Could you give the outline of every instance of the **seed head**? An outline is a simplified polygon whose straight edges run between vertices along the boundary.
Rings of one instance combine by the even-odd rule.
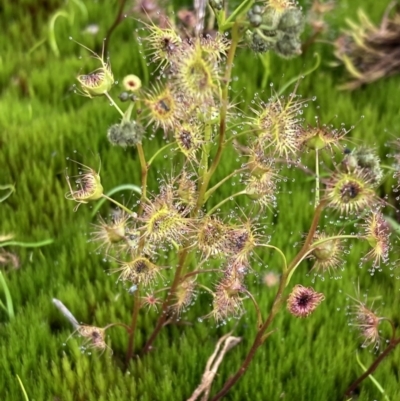
[[[300,115],[302,114],[303,102],[296,100],[293,93],[286,102],[282,97],[275,97],[267,103],[261,103],[261,110],[257,110],[253,109],[256,115],[252,124],[259,133],[259,139],[264,148],[269,150],[274,155],[288,159],[292,156],[296,155],[300,148],[301,143],[300,139],[302,131],[301,120]]]
[[[100,215],[99,220],[99,224],[94,226],[96,230],[92,233],[93,237],[93,241],[96,241],[100,242],[100,247],[105,247],[106,254],[114,244],[120,243],[126,239],[127,225],[128,222],[131,217],[125,211],[119,211],[114,213],[110,222],[106,222]]]
[[[382,261],[384,263],[388,261],[390,246],[390,229],[389,225],[380,211],[373,211],[369,216],[366,221],[364,225],[365,231],[364,235],[368,242],[372,248],[367,254],[366,257],[368,259],[373,259],[373,265],[378,267]]]
[[[293,37],[301,34],[304,28],[304,18],[302,13],[300,9],[292,7],[288,7],[283,13],[279,21],[277,29],[282,32]]]
[[[327,184],[325,196],[329,203],[329,206],[340,211],[340,212],[348,214],[367,209],[372,207],[379,202],[369,179],[362,170],[356,170],[350,173],[336,172]]]
[[[251,175],[259,177],[267,173],[270,175],[271,179],[279,177],[276,171],[276,163],[275,159],[265,152],[263,148],[261,143],[258,141],[248,148],[248,161],[245,166],[249,170]]]
[[[196,160],[196,155],[202,144],[202,133],[200,125],[195,123],[183,122],[174,128],[174,136],[179,149],[189,160],[194,161]]]
[[[219,218],[215,217],[205,216],[200,223],[198,230],[197,244],[198,248],[203,254],[203,256],[207,259],[212,256],[218,256],[226,254],[227,250],[226,246],[229,229]]]
[[[87,347],[97,349],[104,351],[107,347],[105,340],[105,330],[102,328],[86,325],[80,325],[77,329],[78,333],[87,340],[84,347]]]
[[[175,61],[174,70],[176,71],[174,75],[174,81],[180,92],[181,92],[190,99],[194,99],[198,103],[207,102],[211,98],[217,87],[216,83],[218,79],[218,72],[216,63],[211,59],[207,55],[203,50],[200,42],[198,39],[192,47],[188,45],[183,48],[179,56]]]
[[[217,321],[224,320],[228,318],[235,317],[237,318],[243,315],[244,311],[242,303],[241,293],[244,289],[243,285],[237,277],[228,277],[223,278],[217,286],[214,297],[213,306],[213,310],[211,313]]]
[[[252,176],[248,179],[245,191],[248,196],[259,204],[263,208],[268,208],[276,206],[276,186],[274,178],[270,172],[264,172],[260,177]]]
[[[383,171],[380,166],[380,160],[376,153],[374,149],[369,148],[365,147],[361,147],[353,150],[351,153],[346,154],[342,163],[347,170],[347,171],[362,170],[363,174],[368,178],[371,184],[374,188],[379,186],[382,180],[383,176]]]
[[[107,137],[111,144],[125,148],[129,146],[135,146],[141,142],[144,134],[144,130],[143,126],[135,121],[124,121],[119,124],[114,124],[109,128],[107,133]]]
[[[274,49],[276,53],[282,57],[287,59],[292,58],[301,54],[301,43],[300,39],[296,36],[289,34],[285,34],[276,41]]]
[[[310,149],[317,150],[327,149],[332,150],[332,146],[339,146],[339,141],[348,133],[345,131],[340,133],[335,129],[331,129],[330,127],[322,126],[318,126],[316,127],[309,127],[303,131],[300,139],[303,146]]]
[[[183,312],[189,307],[192,302],[195,295],[195,280],[186,280],[180,284],[174,294],[176,302],[171,306],[172,310],[178,315],[179,315]]]
[[[364,340],[362,346],[367,347],[371,345],[375,348],[379,348],[381,341],[381,337],[379,331],[379,324],[385,318],[379,317],[372,311],[373,304],[369,308],[367,304],[356,298],[350,297],[355,303],[352,307],[352,311],[351,313],[354,317],[354,321],[353,325],[357,327],[363,340]]]
[[[70,182],[70,178],[66,173],[66,178],[69,190],[65,195],[66,199],[76,201],[78,204],[74,210],[76,211],[80,204],[85,204],[91,201],[100,199],[103,195],[103,187],[101,184],[100,175],[91,168],[77,162],[74,162],[81,166],[82,170],[75,180],[77,186],[77,190],[73,190]]]
[[[121,272],[118,280],[124,281],[128,281],[132,283],[137,285],[142,283],[145,287],[153,284],[156,278],[160,276],[160,267],[152,263],[147,257],[137,256],[132,260],[128,262],[122,262],[121,267],[115,270],[115,272]]]
[[[339,239],[333,239],[322,243],[313,249],[313,250],[309,257],[315,261],[314,265],[312,269],[324,272],[336,269],[340,265],[344,262],[341,257],[343,250]],[[328,234],[321,232],[314,234],[314,242],[328,238]]]
[[[186,212],[190,212],[196,204],[197,199],[196,195],[197,191],[196,184],[193,180],[189,173],[185,170],[183,170],[178,179],[177,197],[180,205],[184,206]],[[180,207],[181,212],[182,214],[182,208]]]
[[[227,249],[231,254],[233,259],[239,263],[245,263],[248,261],[257,245],[256,234],[253,229],[251,220],[247,220],[242,226],[230,228],[227,233],[226,243],[227,245]]]
[[[169,87],[162,88],[160,87],[156,87],[152,90],[147,92],[144,99],[144,103],[149,113],[149,124],[154,123],[156,128],[161,127],[164,131],[177,126],[179,110],[174,96]]]
[[[230,46],[230,42],[224,34],[216,33],[212,35],[210,34],[200,37],[200,43],[202,50],[206,56],[208,58],[217,62],[221,61],[222,58],[225,57]]]
[[[317,307],[324,299],[324,295],[321,293],[317,293],[313,288],[309,287],[304,287],[301,285],[296,285],[289,296],[287,302],[287,308],[292,315],[296,317],[301,317],[301,318],[309,316]]]
[[[143,235],[151,242],[158,245],[166,242],[169,243],[172,241],[180,243],[186,238],[191,231],[190,227],[191,223],[190,219],[184,217],[177,208],[168,201],[154,201],[156,202],[146,204],[144,207],[144,214],[142,220],[144,222]]]
[[[262,31],[257,30],[253,32],[247,29],[245,38],[246,42],[250,49],[256,53],[264,53],[270,50],[274,49],[275,43],[276,42],[275,33],[267,31]]]
[[[151,51],[152,61],[155,62],[160,62],[160,65],[162,68],[171,63],[171,62],[175,57],[182,44],[182,40],[175,30],[171,28],[161,28],[156,25],[152,23],[150,24],[143,22],[149,34],[144,40],[148,42],[148,47]]]

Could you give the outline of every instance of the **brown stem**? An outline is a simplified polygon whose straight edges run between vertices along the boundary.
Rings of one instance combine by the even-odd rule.
[[[113,23],[108,30],[107,30],[105,43],[104,48],[104,54],[107,55],[108,49],[108,44],[110,40],[110,38],[113,32],[123,19],[123,13],[127,0],[120,0],[119,3],[119,7],[116,18],[115,19]]]
[[[179,284],[181,280],[181,275],[186,259],[188,252],[186,248],[180,252],[178,264],[177,269],[175,273],[174,279],[167,296],[163,303],[161,312],[159,318],[153,331],[142,350],[142,354],[146,354],[150,349],[155,339],[167,320],[168,316],[168,309],[170,305],[173,296],[174,296],[176,289]]]
[[[128,364],[131,359],[133,355],[133,354],[135,335],[136,328],[138,315],[140,307],[140,294],[139,285],[134,296],[134,306],[132,314],[132,318],[129,336],[127,353],[126,356],[126,363]]]
[[[283,301],[283,293],[287,283],[287,281],[291,274],[301,260],[308,251],[318,225],[321,214],[326,205],[326,201],[322,201],[315,210],[312,223],[306,239],[301,249],[292,261],[281,277],[280,283],[270,314],[265,322],[258,331],[254,342],[241,366],[234,376],[230,377],[225,383],[223,387],[210,401],[217,401],[226,395],[234,384],[244,375],[258,348],[263,344],[265,337],[265,333],[278,312]]]
[[[292,261],[288,267],[289,271],[296,267],[298,263],[304,256],[307,252],[313,240],[320,218],[321,214],[325,207],[327,203],[324,199],[318,205],[315,210],[313,220],[311,224],[310,229],[307,236],[303,246],[296,256]]]
[[[286,281],[288,273],[288,271],[282,275],[277,293],[275,297],[271,312],[268,317],[264,324],[260,327],[255,338],[254,342],[241,366],[234,376],[230,377],[225,383],[223,387],[210,401],[216,401],[220,399],[226,395],[229,391],[232,386],[244,375],[258,348],[262,345],[265,332],[272,322],[279,308],[279,306],[282,301],[282,295],[286,285]]]
[[[399,338],[391,340],[388,346],[378,357],[364,373],[356,380],[349,386],[345,393],[346,398],[347,397],[351,396],[354,390],[358,387],[360,383],[376,370],[379,365],[383,360],[385,358],[389,355],[390,352],[394,350],[396,346],[400,343],[400,336]]]
[[[205,202],[205,196],[210,180],[218,165],[222,154],[225,140],[226,126],[226,116],[228,104],[228,100],[229,84],[233,66],[234,57],[239,39],[239,34],[238,25],[235,23],[232,33],[232,43],[228,53],[222,92],[222,101],[220,113],[219,142],[217,152],[212,164],[201,183],[198,197],[198,201],[192,215],[196,215]],[[148,353],[154,341],[167,319],[167,312],[177,287],[181,280],[181,275],[186,262],[188,251],[185,249],[180,253],[178,265],[170,291],[163,304],[161,313],[155,328],[145,345],[142,351],[142,354]]]
[[[228,106],[229,85],[231,78],[234,58],[240,37],[239,30],[239,25],[235,23],[232,30],[232,40],[227,57],[225,73],[222,82],[221,101],[220,114],[219,135],[217,152],[209,169],[201,182],[197,204],[195,208],[196,214],[203,205],[205,201],[205,196],[210,180],[218,166],[225,146],[226,126],[226,121]]]

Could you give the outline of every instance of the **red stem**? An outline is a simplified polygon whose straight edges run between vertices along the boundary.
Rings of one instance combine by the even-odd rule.
[[[364,379],[365,379],[377,369],[377,368],[383,360],[385,358],[389,355],[390,352],[394,350],[396,346],[400,343],[400,336],[399,338],[391,340],[388,346],[378,357],[364,373],[356,380],[349,386],[345,393],[345,397],[350,397],[354,391]]]
[[[223,387],[210,401],[217,401],[226,395],[234,384],[244,375],[257,350],[263,343],[265,339],[265,333],[276,315],[283,300],[282,295],[287,284],[287,280],[292,270],[296,268],[298,264],[308,251],[318,225],[321,214],[326,205],[326,201],[322,201],[316,208],[311,226],[306,239],[301,249],[292,261],[286,271],[282,274],[279,287],[270,313],[267,319],[258,331],[254,342],[241,366],[234,376],[233,376],[226,381]]]
[[[187,250],[185,248],[180,254],[177,268],[172,285],[171,286],[168,295],[163,303],[161,312],[155,328],[144,346],[142,350],[142,354],[146,354],[150,350],[152,345],[154,341],[161,329],[164,325],[167,319],[168,315],[168,309],[170,305],[173,296],[174,296],[176,289],[179,284],[181,279],[181,275],[185,262],[187,254]]]

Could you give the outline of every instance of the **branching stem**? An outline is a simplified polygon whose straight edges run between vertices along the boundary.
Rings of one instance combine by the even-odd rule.
[[[178,263],[173,282],[171,286],[167,296],[162,305],[162,309],[159,317],[155,327],[152,333],[143,348],[142,354],[146,354],[150,350],[153,343],[161,329],[167,321],[168,317],[168,310],[174,295],[179,284],[181,279],[182,272],[184,269],[188,252],[187,248],[180,250]]]
[[[345,397],[350,397],[354,391],[360,384],[364,380],[376,370],[380,364],[396,347],[400,342],[400,337],[398,338],[392,338],[389,344],[386,348],[377,358],[364,373],[351,384],[347,389],[345,393]]]
[[[238,371],[230,378],[226,381],[223,387],[210,401],[215,401],[219,400],[227,394],[232,387],[245,373],[257,350],[268,336],[264,335],[267,330],[280,309],[283,302],[283,294],[289,278],[298,265],[301,260],[308,254],[310,246],[319,222],[322,211],[326,205],[326,201],[322,201],[315,210],[313,219],[306,239],[301,249],[289,265],[287,270],[282,274],[279,285],[269,316],[259,329],[255,338],[252,346]]]

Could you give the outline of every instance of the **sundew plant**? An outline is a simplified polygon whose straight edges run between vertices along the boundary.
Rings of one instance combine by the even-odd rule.
[[[59,299],[53,302],[71,322],[75,331],[83,338],[83,348],[101,352],[103,358],[113,358],[113,346],[106,340],[110,329],[128,337],[125,359],[126,365],[139,362],[145,365],[148,355],[165,352],[156,346],[161,333],[173,325],[184,331],[187,324],[199,323],[219,333],[229,326],[232,330],[250,314],[256,316],[256,331],[240,365],[229,364],[228,348],[244,346],[227,329],[217,344],[218,365],[224,360],[231,372],[220,388],[211,388],[216,371],[210,366],[216,355],[211,355],[200,384],[189,399],[219,400],[231,391],[246,372],[258,350],[279,331],[279,314],[289,314],[305,327],[326,302],[331,302],[318,287],[325,279],[339,280],[356,243],[364,244],[356,248],[358,264],[354,269],[353,293],[347,295],[349,324],[358,329],[360,344],[375,354],[375,361],[356,379],[349,378],[344,399],[352,399],[364,379],[370,376],[400,341],[395,320],[383,316],[363,294],[358,275],[372,275],[376,272],[392,272],[397,266],[394,225],[388,217],[396,211],[388,196],[389,191],[397,192],[399,173],[398,141],[393,137],[393,156],[391,165],[382,166],[373,144],[351,139],[353,125],[335,124],[337,120],[324,121],[318,114],[311,121],[304,118],[306,108],[319,99],[301,96],[303,78],[317,67],[290,78],[280,89],[273,85],[254,93],[249,105],[230,87],[236,79],[235,58],[245,48],[252,49],[254,64],[271,52],[288,59],[299,57],[306,16],[297,4],[285,0],[255,1],[246,0],[235,6],[217,0],[209,2],[203,30],[197,25],[184,28],[171,17],[159,15],[141,19],[135,37],[139,42],[143,58],[152,71],[148,88],[142,84],[143,78],[128,70],[121,83],[124,91],[118,93],[111,60],[86,48],[98,63],[94,71],[78,75],[76,91],[92,102],[107,101],[115,110],[115,124],[103,127],[111,146],[123,147],[127,158],[135,156],[142,181],[132,183],[140,189],[125,201],[106,191],[107,183],[102,180],[103,167],[86,165],[85,160],[70,160],[66,171],[67,199],[76,203],[76,213],[101,200],[109,202],[110,212],[99,215],[93,227],[89,247],[103,254],[107,262],[108,280],[114,281],[132,296],[132,315],[128,321],[111,322],[102,328],[91,323],[81,324]],[[280,203],[285,199],[296,205],[296,193],[308,193],[308,201],[300,206],[305,215],[293,215],[292,226],[279,229]],[[149,315],[157,316],[146,340],[138,343],[138,321]],[[285,249],[276,234],[298,237],[294,249]],[[146,145],[160,136],[164,144],[153,153],[146,152]],[[263,292],[274,293],[271,303],[260,303],[259,296]],[[297,222],[307,218],[308,231],[301,233]],[[201,303],[201,314],[193,313],[195,303]],[[304,277],[313,277],[312,286],[304,284]],[[169,167],[160,169],[158,165],[161,159]],[[274,267],[267,262],[275,253]],[[253,79],[250,67],[245,81]],[[230,194],[221,199],[220,192]],[[225,340],[234,338],[229,346]]]

